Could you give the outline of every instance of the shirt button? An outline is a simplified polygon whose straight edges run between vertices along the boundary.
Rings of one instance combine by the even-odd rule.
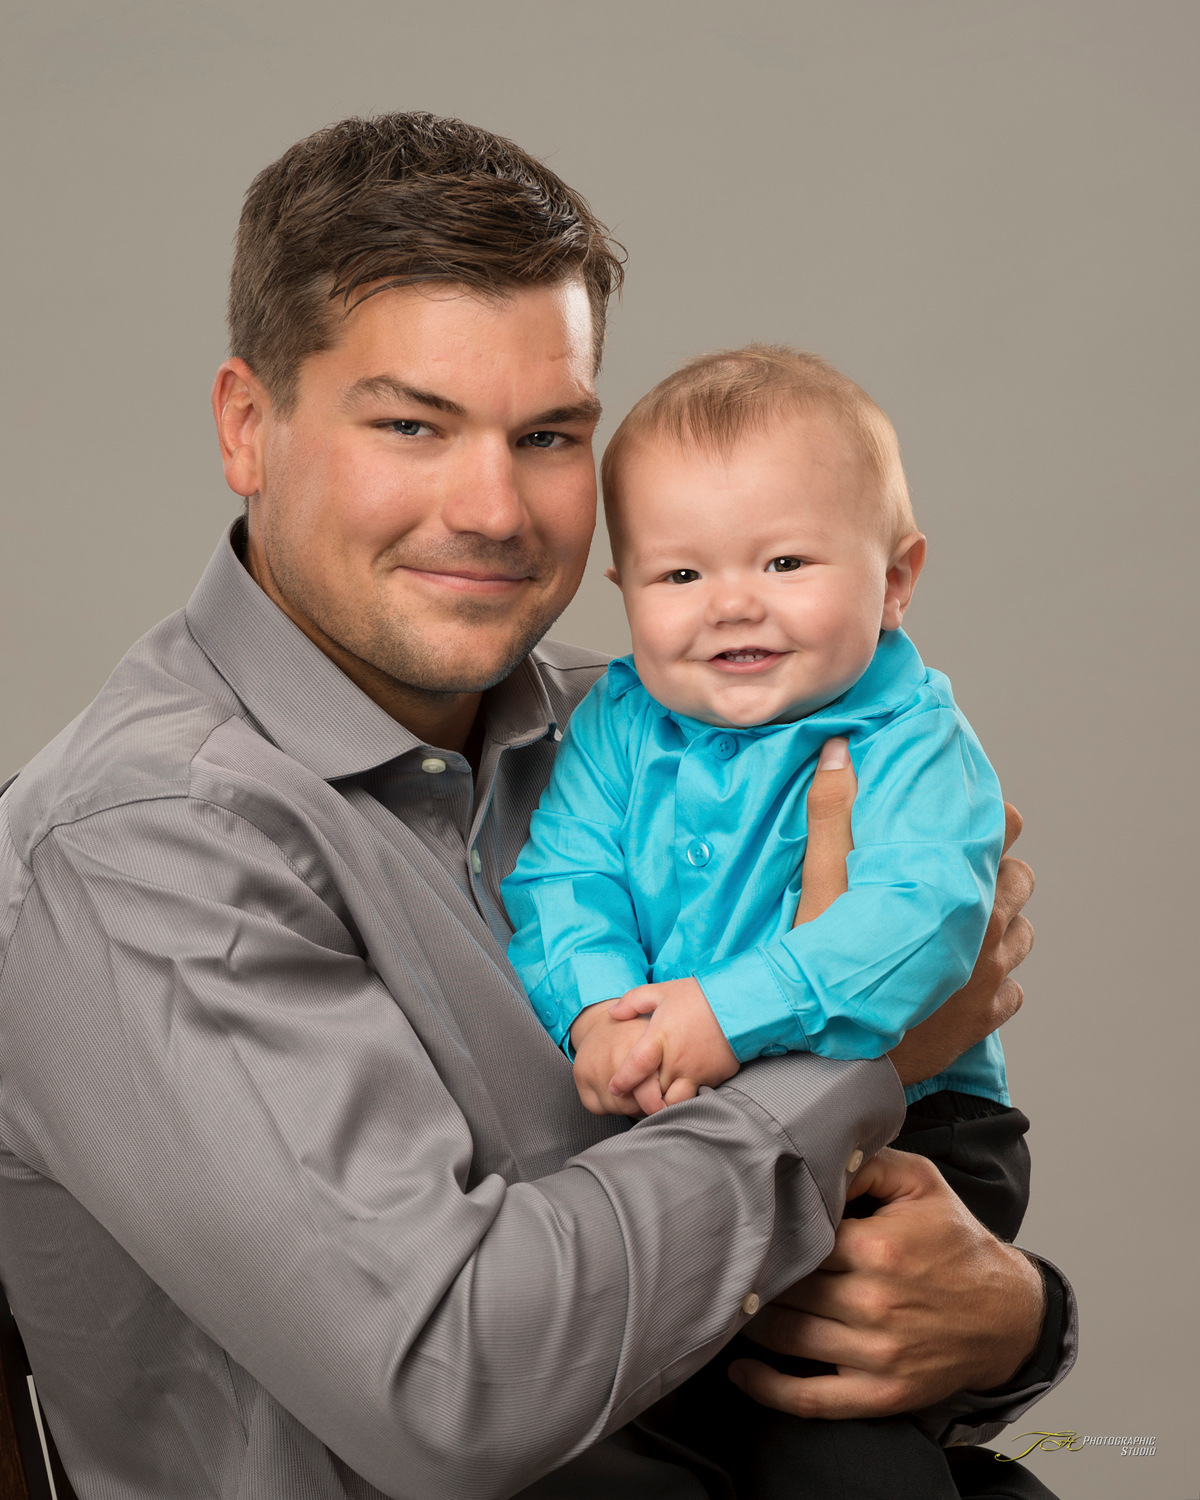
[[[749,1292],[743,1300],[741,1307],[742,1312],[748,1316],[754,1316],[760,1308],[760,1298],[755,1292]]]
[[[711,856],[711,849],[706,843],[700,840],[695,840],[687,847],[686,857],[693,866],[700,867],[707,864]]]
[[[787,1050],[784,1046],[777,1044],[773,1044],[763,1049],[762,1056],[767,1057],[776,1057],[785,1055]]]
[[[428,774],[439,774],[445,772],[446,768],[446,764],[445,760],[438,757],[427,757],[421,763],[421,767],[422,771]]]
[[[477,849],[473,848],[471,851],[470,858],[471,867],[476,875],[480,874],[482,869],[482,862],[481,857]]]
[[[713,750],[717,757],[723,760],[731,759],[737,753],[737,744],[733,737],[728,735],[722,735],[713,742]]]
[[[849,1173],[855,1173],[861,1166],[864,1159],[864,1155],[861,1149],[855,1149],[846,1163],[846,1171]]]

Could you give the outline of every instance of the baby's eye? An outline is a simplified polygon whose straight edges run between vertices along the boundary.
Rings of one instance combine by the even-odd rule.
[[[800,569],[804,564],[801,558],[793,556],[785,556],[772,559],[767,566],[767,571],[782,572],[790,572]]]
[[[682,568],[673,571],[666,575],[666,581],[676,584],[688,584],[700,578],[698,571],[686,568]]]

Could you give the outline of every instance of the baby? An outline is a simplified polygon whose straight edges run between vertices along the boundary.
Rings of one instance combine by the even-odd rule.
[[[900,627],[924,560],[892,424],[861,389],[818,357],[771,345],[696,358],[641,399],[614,434],[601,469],[615,568],[631,627],[633,655],[614,662],[573,714],[522,855],[502,891],[516,931],[508,952],[548,1032],[573,1055],[580,1097],[593,1112],[651,1113],[728,1079],[749,1059],[805,1050],[833,1058],[877,1058],[968,980],[991,910],[1005,824],[999,782],[942,675],[926,668]],[[933,1157],[972,1210],[1006,1239],[1016,1233],[1027,1199],[1026,1119],[1009,1105],[1001,1043],[991,1035],[938,1076],[907,1090],[909,1117],[898,1145]],[[817,768],[845,767],[847,754],[858,777],[847,890],[815,919],[806,921],[799,874],[806,841],[806,796]]]

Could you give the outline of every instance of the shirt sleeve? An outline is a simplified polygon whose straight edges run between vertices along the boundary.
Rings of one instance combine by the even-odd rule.
[[[588,1005],[618,996],[648,981],[649,968],[628,879],[622,833],[627,808],[630,771],[629,730],[623,699],[613,701],[603,678],[575,709],[563,738],[550,781],[530,822],[530,836],[511,875],[502,884],[502,894],[515,932],[507,951],[538,1016],[558,1045],[566,1045],[573,1019]]]
[[[104,1256],[86,1258],[79,1241],[26,1244],[9,1195],[0,1218],[0,1254],[18,1318],[37,1266],[52,1263],[59,1297],[76,1275],[103,1297],[104,1257],[126,1254],[181,1312],[348,1466],[385,1495],[451,1500],[502,1500],[617,1428],[692,1373],[744,1324],[747,1293],[769,1299],[827,1255],[843,1205],[848,1154],[882,1146],[902,1119],[902,1094],[890,1063],[830,1063],[802,1056],[747,1067],[734,1081],[609,1138],[536,1180],[513,1181],[473,1164],[482,1149],[404,1012],[410,997],[386,989],[334,889],[316,846],[303,868],[236,811],[178,797],[92,814],[43,837],[27,870],[16,869],[0,823],[0,871],[9,939],[0,978],[0,1143],[40,1195],[65,1191],[103,1231]],[[73,1387],[75,1355],[66,1347],[59,1372],[44,1350],[37,1307],[27,1322],[35,1364],[52,1404]]]
[[[847,861],[849,888],[817,919],[753,949],[696,969],[695,974],[739,1060],[795,1049],[840,1058],[881,1056],[965,983],[974,966],[992,906],[1004,827],[1003,801],[997,779],[972,731],[955,709],[941,704],[900,719],[852,751],[859,785],[852,821],[854,848]]]

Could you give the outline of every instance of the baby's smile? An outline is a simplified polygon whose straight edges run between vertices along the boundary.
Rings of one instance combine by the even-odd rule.
[[[749,647],[731,649],[717,654],[709,659],[711,665],[719,670],[744,672],[748,670],[762,669],[779,661],[785,653],[765,648]]]

